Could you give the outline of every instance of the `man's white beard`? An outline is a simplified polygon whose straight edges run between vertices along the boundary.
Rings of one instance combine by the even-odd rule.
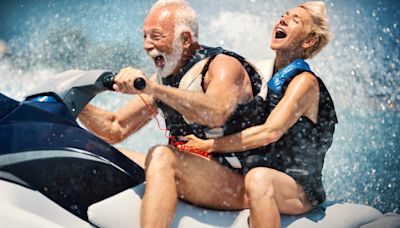
[[[171,54],[169,55],[159,51],[160,50],[154,49],[152,50],[148,53],[150,57],[154,56],[158,56],[161,55],[164,59],[164,66],[162,67],[157,67],[156,65],[156,71],[158,76],[165,78],[172,74],[176,67],[177,67],[178,63],[182,56],[183,50],[183,46],[180,40],[179,36],[173,40],[173,49]]]

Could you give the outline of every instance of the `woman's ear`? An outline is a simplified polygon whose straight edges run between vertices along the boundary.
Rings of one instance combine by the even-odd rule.
[[[316,42],[317,40],[318,39],[314,36],[310,36],[308,37],[307,37],[305,41],[302,43],[302,47],[305,49],[312,47]]]
[[[192,42],[192,37],[190,32],[186,31],[185,31],[181,33],[181,41],[184,48],[189,48],[193,41]]]

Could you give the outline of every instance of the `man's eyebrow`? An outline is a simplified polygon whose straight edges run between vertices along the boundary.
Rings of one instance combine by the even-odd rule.
[[[160,33],[163,31],[161,29],[155,28],[150,28],[152,29],[144,30],[143,31],[144,34],[149,33],[161,32]]]

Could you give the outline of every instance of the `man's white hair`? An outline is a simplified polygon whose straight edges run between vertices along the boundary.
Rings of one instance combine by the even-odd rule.
[[[181,34],[182,32],[186,31],[190,32],[193,41],[196,42],[198,41],[198,25],[197,14],[191,6],[184,0],[158,0],[153,6],[150,11],[154,10],[155,8],[168,6],[171,5],[175,5],[178,7],[179,13],[176,14],[175,23],[175,38]]]

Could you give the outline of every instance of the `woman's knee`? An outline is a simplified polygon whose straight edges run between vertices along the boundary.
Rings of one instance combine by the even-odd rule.
[[[165,168],[172,167],[173,163],[175,162],[176,158],[175,154],[173,150],[170,146],[166,146],[162,145],[163,146],[155,146],[150,149],[146,157],[145,166],[146,170],[147,169],[151,166],[157,168],[157,167],[162,169]]]
[[[245,186],[247,196],[251,198],[257,197],[255,198],[267,196],[268,197],[274,197],[274,194],[273,173],[270,169],[261,167],[257,167],[259,168],[254,168],[249,171],[245,177]]]

